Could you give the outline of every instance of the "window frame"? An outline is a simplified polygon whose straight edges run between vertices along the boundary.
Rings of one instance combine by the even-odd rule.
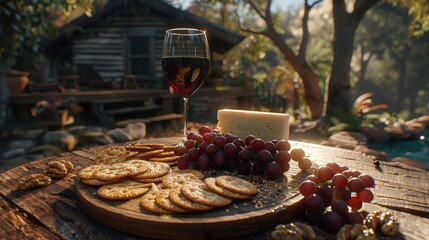
[[[144,81],[145,82],[149,82],[153,80],[154,72],[154,37],[153,35],[145,34],[136,34],[138,33],[132,34],[131,32],[131,34],[124,35],[126,44],[125,49],[125,53],[126,58],[125,62],[126,66],[123,68],[126,70],[126,74],[133,74],[136,78],[136,80]],[[147,58],[149,63],[148,68],[149,70],[148,75],[139,75],[132,73],[132,59],[135,58]],[[147,39],[148,41],[148,54],[146,55],[140,55],[132,54],[131,51],[131,43],[132,39],[140,39]]]

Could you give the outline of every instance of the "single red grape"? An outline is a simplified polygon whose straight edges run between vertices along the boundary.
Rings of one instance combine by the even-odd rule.
[[[213,143],[219,147],[219,148],[223,148],[227,142],[227,140],[225,136],[219,135],[215,137],[213,141]]]
[[[304,150],[303,150],[299,148],[295,148],[290,151],[291,158],[296,161],[298,161],[305,156],[305,154]]]
[[[304,196],[308,196],[316,193],[318,189],[317,184],[312,181],[308,180],[304,180],[300,185],[299,190],[300,188],[300,193]],[[323,199],[322,202],[323,204]]]
[[[262,150],[264,150],[265,144],[265,143],[262,139],[258,138],[257,138],[253,140],[252,140],[250,144],[250,149],[256,154],[260,152]]]
[[[201,155],[201,153],[198,148],[195,147],[191,148],[188,152],[188,156],[190,161],[194,162],[198,160],[198,159]]]
[[[374,179],[370,176],[365,174],[362,174],[357,177],[361,180],[362,180],[365,186],[365,188],[370,188],[374,187],[375,183]]]
[[[317,184],[320,183],[318,177],[313,174],[309,175],[304,179],[306,180],[310,180]]]
[[[300,159],[298,163],[299,168],[303,171],[305,171],[309,170],[312,165],[312,164],[311,160],[305,157],[304,157]]]
[[[209,144],[206,148],[206,153],[210,156],[214,156],[219,149],[217,145],[213,144]]]
[[[342,220],[340,216],[335,212],[333,212],[329,211],[324,214],[322,218],[322,228],[329,233],[334,234],[336,234],[340,229],[342,225]]]
[[[288,162],[292,159],[291,158],[290,154],[286,151],[280,150],[282,151],[278,151],[276,155],[275,153],[274,159],[275,157],[275,161],[282,163],[284,162]]]
[[[248,146],[250,146],[251,141],[252,141],[257,138],[253,135],[249,135],[245,137],[244,142],[245,140],[245,145]]]
[[[235,139],[232,143],[237,147],[238,151],[240,151],[245,148],[245,144],[243,140],[241,139]]]
[[[354,210],[358,210],[363,207],[361,206],[363,205],[361,200],[356,196],[354,196],[350,198],[347,202],[348,205]]]
[[[333,200],[331,207],[332,211],[336,212],[337,213],[341,216],[345,216],[348,212],[348,207],[347,203],[344,200],[340,199],[336,199],[338,200]]]
[[[212,143],[214,139],[214,135],[211,133],[205,133],[203,136],[204,141],[208,143]]]
[[[183,143],[183,144],[188,150],[194,147],[195,147],[195,141],[193,140],[185,140]]]
[[[358,178],[354,177],[353,177],[348,180],[347,188],[352,192],[356,192],[357,193],[361,192],[365,189],[365,185],[364,185],[363,181]]]
[[[324,185],[319,189],[318,194],[322,197],[324,202],[324,206],[327,207],[331,205],[331,202],[333,197],[333,193],[334,191],[332,187],[328,185]]]
[[[272,156],[276,155],[277,152],[276,147],[271,141],[267,141],[269,142],[265,142],[265,146],[264,148],[270,152]]]
[[[227,143],[224,147],[224,150],[225,154],[229,157],[236,156],[238,154],[238,150],[236,146],[232,143],[231,142]]]
[[[281,166],[283,170],[283,172],[287,172],[290,168],[290,166],[289,162],[284,162],[280,163],[278,162]]]
[[[340,167],[337,163],[331,162],[332,163],[327,163],[326,166],[330,168],[335,172],[333,173],[339,173],[340,171]]]
[[[365,189],[361,192],[357,193],[358,198],[363,202],[368,202],[368,203],[372,201],[374,198],[374,196],[372,192],[368,189]]]
[[[187,134],[187,139],[190,140],[196,140],[196,136],[197,134],[193,132],[191,132]]]
[[[286,140],[280,140],[278,141],[277,141],[276,145],[276,149],[279,151],[289,151],[291,147],[289,142]]]
[[[177,163],[177,167],[181,170],[186,169],[188,169],[190,165],[190,161],[188,157],[186,156],[182,156],[178,159]]]
[[[325,182],[329,180],[331,180],[334,175],[334,171],[330,168],[325,166],[322,166],[317,169],[315,174],[318,178],[321,183]]]
[[[364,219],[361,213],[357,211],[353,211],[348,213],[344,217],[346,224],[363,224]]]
[[[239,156],[240,159],[247,161],[252,161],[254,156],[252,151],[248,149],[244,149],[240,151],[238,156]]]
[[[206,133],[211,133],[211,128],[207,126],[202,126],[198,129],[198,133],[202,136]]]
[[[283,171],[282,166],[278,163],[274,161],[270,162],[269,162],[266,167],[266,171],[268,179],[275,179],[283,175]]]
[[[181,156],[185,155],[188,149],[185,146],[181,145],[177,145],[174,150],[174,154],[177,156]]]
[[[324,205],[323,200],[321,196],[316,194],[311,194],[306,197],[304,203],[306,211],[310,214],[319,214],[323,213],[324,209]]]
[[[206,155],[204,154],[200,156],[198,160],[198,168],[203,171],[206,171],[210,169],[211,165],[211,159]]]
[[[332,183],[337,189],[344,188],[346,187],[348,182],[348,178],[343,174],[342,173],[338,173],[334,175],[332,179]]]
[[[259,151],[257,155],[257,160],[261,162],[266,165],[267,164],[273,160],[273,158],[270,152],[269,151],[264,149],[264,150]]]
[[[232,143],[236,137],[231,134],[228,133],[224,135],[225,139],[226,137],[227,143]]]

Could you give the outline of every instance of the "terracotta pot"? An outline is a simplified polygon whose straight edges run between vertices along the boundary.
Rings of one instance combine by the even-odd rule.
[[[7,73],[7,80],[10,92],[11,93],[22,93],[29,82],[29,73],[27,72],[21,72],[13,70],[12,70]]]

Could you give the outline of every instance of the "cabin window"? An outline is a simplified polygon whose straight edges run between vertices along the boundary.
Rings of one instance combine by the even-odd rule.
[[[138,79],[145,80],[149,80],[152,74],[151,67],[152,49],[153,49],[152,44],[152,39],[149,37],[138,36],[128,37],[128,73],[135,75]]]

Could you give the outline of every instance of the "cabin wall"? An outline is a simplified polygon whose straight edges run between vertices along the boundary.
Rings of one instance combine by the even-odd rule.
[[[149,37],[151,40],[150,59],[150,78],[136,78],[141,83],[146,83],[161,86],[163,77],[161,62],[161,56],[164,34],[169,24],[166,20],[154,13],[147,13],[140,16],[117,16],[98,21],[96,24],[85,29],[75,37],[72,43],[74,56],[73,61],[75,65],[80,64],[87,64],[92,65],[94,69],[98,70],[105,81],[121,78],[124,74],[130,74],[128,65],[127,46],[127,39],[131,36],[136,36]]]

